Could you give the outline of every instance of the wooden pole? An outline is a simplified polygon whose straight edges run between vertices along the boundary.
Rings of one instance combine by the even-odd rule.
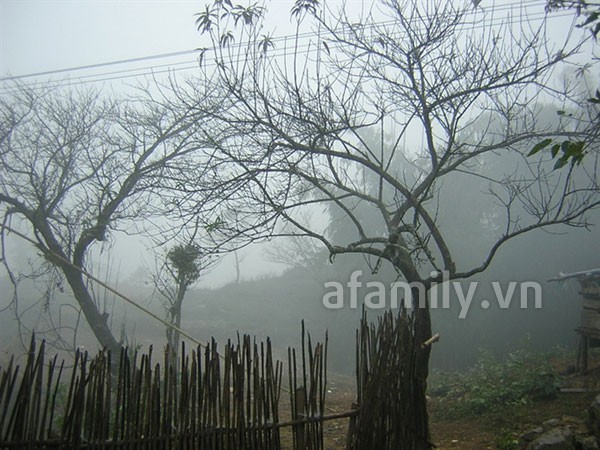
[[[297,419],[306,417],[306,411],[305,396],[306,394],[304,386],[298,387],[295,391],[295,403],[294,418]],[[295,440],[296,446],[295,450],[302,450],[306,449],[305,434],[305,425],[303,422],[302,424],[294,425],[293,427],[296,438]]]

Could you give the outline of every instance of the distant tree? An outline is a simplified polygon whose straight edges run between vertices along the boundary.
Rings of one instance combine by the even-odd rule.
[[[269,246],[265,249],[265,254],[270,261],[305,271],[315,280],[322,280],[324,276],[327,276],[326,263],[326,253],[320,243],[300,237],[291,235],[289,238],[271,242]],[[311,221],[311,217],[305,217],[304,221]]]
[[[218,261],[215,256],[203,252],[201,246],[194,242],[197,230],[187,242],[175,244],[166,254],[164,262],[153,278],[153,284],[162,298],[166,314],[166,321],[178,328],[166,327],[166,335],[171,363],[175,368],[178,358],[180,338],[180,333],[177,329],[181,329],[182,311],[183,305],[188,289],[196,283],[202,275],[207,273]]]
[[[208,109],[191,111],[188,106],[176,107],[172,101],[161,96],[160,86],[153,86],[154,95],[149,91],[142,92],[138,98],[116,99],[103,98],[98,92],[54,90],[47,86],[28,87],[17,84],[4,83],[0,106],[0,212],[4,226],[9,225],[28,235],[48,264],[60,272],[100,345],[118,354],[121,342],[115,336],[109,324],[109,312],[88,284],[81,270],[93,271],[94,261],[87,260],[94,245],[108,245],[112,231],[119,231],[129,234],[157,233],[157,223],[165,240],[184,225],[182,203],[185,198],[185,177],[190,171],[198,175],[204,170],[191,155],[205,144],[200,129],[207,124]],[[206,100],[196,89],[196,105]],[[3,226],[1,232],[4,237],[10,235]]]
[[[291,9],[297,35],[281,41],[265,35],[264,8],[217,1],[197,16],[198,29],[212,38],[216,61],[202,66],[221,92],[229,94],[215,118],[222,124],[210,130],[222,169],[213,175],[215,185],[225,188],[230,180],[232,187],[212,212],[226,218],[228,209],[238,211],[238,227],[246,236],[295,235],[320,241],[332,259],[341,254],[361,254],[390,263],[406,281],[430,287],[446,271],[451,280],[469,277],[485,270],[504,243],[534,230],[559,224],[586,226],[586,213],[600,205],[593,157],[582,176],[549,171],[546,162],[526,158],[529,146],[546,137],[575,139],[586,134],[578,129],[555,128],[538,120],[538,104],[559,95],[551,82],[556,69],[578,51],[578,45],[553,48],[543,28],[521,17],[499,23],[469,3],[460,7],[453,1],[390,0],[378,2],[376,8],[360,17],[350,17],[347,10],[331,11],[317,0],[298,0]],[[452,234],[440,224],[438,207],[465,200],[460,193],[446,197],[453,175],[482,180],[498,211],[495,229],[478,219],[468,227],[493,233],[482,259],[470,266],[455,258],[469,241],[450,241]],[[429,307],[416,286],[413,290],[412,329],[417,344],[402,356],[413,360],[412,370],[398,375],[401,385],[411,387],[404,400],[411,413],[407,423],[397,424],[410,436],[403,449],[431,449],[425,397],[430,347],[420,345],[432,336]],[[352,225],[352,232],[328,234],[320,223],[303,220],[303,211],[328,210],[332,204]],[[367,129],[379,140],[364,139]],[[481,133],[470,133],[476,122]]]
[[[181,315],[183,302],[188,288],[196,282],[200,276],[201,270],[199,261],[201,257],[201,250],[196,246],[192,244],[178,244],[168,252],[164,267],[168,280],[157,280],[157,288],[165,300],[165,307],[168,322],[179,328],[181,327]],[[167,327],[166,332],[167,341],[169,348],[172,364],[176,366],[179,343],[180,333],[175,329]]]
[[[245,256],[240,256],[238,250],[234,250],[233,252],[235,268],[235,283],[239,285],[241,278],[241,262],[244,260]]]

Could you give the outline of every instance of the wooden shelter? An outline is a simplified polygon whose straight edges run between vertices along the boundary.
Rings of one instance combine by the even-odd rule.
[[[576,330],[580,336],[576,368],[581,371],[586,371],[588,367],[588,360],[589,348],[596,347],[600,347],[600,268],[568,274],[561,274],[549,281],[563,281],[571,279],[579,281],[580,289],[579,293],[582,297],[582,308],[580,325]]]

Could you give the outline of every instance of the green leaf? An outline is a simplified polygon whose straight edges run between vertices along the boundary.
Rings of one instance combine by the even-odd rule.
[[[551,147],[551,154],[552,158],[555,158],[559,151],[561,146],[558,144],[556,144]]]
[[[265,54],[266,54],[269,49],[275,47],[275,45],[271,36],[267,35],[263,35],[261,40],[258,44],[259,51],[260,49],[264,55]]]
[[[571,153],[573,156],[583,154],[583,150],[585,145],[585,141],[579,141],[577,142],[572,144]]]
[[[219,215],[214,222],[208,224],[204,227],[207,232],[210,233],[213,231],[217,230],[220,226],[225,224],[225,223],[221,218]]]
[[[531,156],[534,155],[539,152],[546,147],[552,142],[552,139],[548,138],[536,144],[528,154],[527,156]]]
[[[296,17],[299,20],[304,13],[312,14],[312,15],[316,14],[317,9],[320,5],[318,0],[296,0],[296,1],[291,11],[291,15]]]
[[[565,166],[568,162],[568,158],[565,158],[564,156],[557,159],[553,170],[557,170]]]
[[[199,17],[195,21],[198,31],[203,33],[210,32],[212,28],[215,23],[216,15],[214,11],[206,4],[205,10],[200,13],[194,15]]]
[[[573,166],[578,165],[581,163],[582,157],[580,156],[575,156],[571,158],[571,167],[575,167]]]

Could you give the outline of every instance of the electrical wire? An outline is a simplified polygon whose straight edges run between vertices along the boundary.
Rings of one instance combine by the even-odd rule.
[[[181,328],[163,319],[148,309],[128,297],[93,275],[88,272],[84,269],[74,264],[67,259],[48,249],[44,250],[54,258],[58,260],[63,264],[75,269],[88,279],[98,284],[107,290],[142,312],[156,320],[165,326],[178,332],[185,337],[202,348],[206,348],[206,345]],[[28,236],[6,225],[0,223],[0,228],[4,231],[11,233],[39,248],[38,243]],[[326,409],[334,413],[339,413],[336,409],[331,407],[325,406]],[[280,386],[281,390],[287,393],[291,391],[284,386]],[[217,353],[219,358],[224,361],[225,357],[221,353]]]
[[[198,50],[187,50],[182,51],[145,56],[113,61],[111,61],[93,64],[68,68],[26,74],[18,76],[11,76],[0,78],[0,81],[18,80],[32,77],[50,75],[68,72],[83,70],[127,63],[146,61],[156,59],[160,59],[177,56],[187,55],[195,52]]]
[[[68,68],[0,78],[1,83],[15,82],[29,78],[81,71],[112,66],[191,55],[197,55],[195,59],[177,62],[97,73],[57,80],[37,80],[18,84],[31,90],[70,87],[92,83],[98,83],[142,77],[154,76],[167,73],[173,73],[190,71],[198,68],[198,57],[204,52],[210,53],[214,49],[196,49],[168,53],[158,54]],[[287,35],[275,37],[271,39],[276,49],[270,53],[271,57],[283,57],[287,52],[285,48],[277,49],[276,44],[294,39],[300,41],[314,37],[314,33],[307,32],[296,35]],[[554,19],[574,15],[570,12],[558,13],[548,16],[543,12],[521,12],[521,20],[534,21],[544,19]],[[520,2],[514,2],[494,7],[493,13],[512,10],[517,6],[528,11],[533,7],[539,7],[545,5],[545,1],[534,1],[524,5]],[[464,23],[463,31],[480,29],[505,23],[506,17],[493,17],[490,21],[483,23],[473,21]],[[365,24],[366,29],[394,25],[394,20]],[[296,50],[298,54],[306,54],[314,43],[309,41],[300,44]],[[0,94],[10,94],[15,92],[14,86],[6,86],[0,89]],[[233,49],[248,45],[247,41],[231,45]],[[205,68],[216,67],[216,62],[204,62]],[[474,15],[477,11],[469,11],[468,14]],[[335,48],[334,42],[329,47]]]
[[[61,264],[66,265],[78,271],[88,279],[95,282],[123,300],[167,327],[176,331],[194,343],[202,347],[206,347],[203,343],[181,328],[163,319],[151,311],[118,291],[109,285],[88,272],[84,269],[74,264],[65,258],[49,249],[45,249],[44,251],[52,256],[52,258],[59,260]],[[0,223],[0,228],[13,234],[39,248],[39,244],[31,238],[9,226]]]

